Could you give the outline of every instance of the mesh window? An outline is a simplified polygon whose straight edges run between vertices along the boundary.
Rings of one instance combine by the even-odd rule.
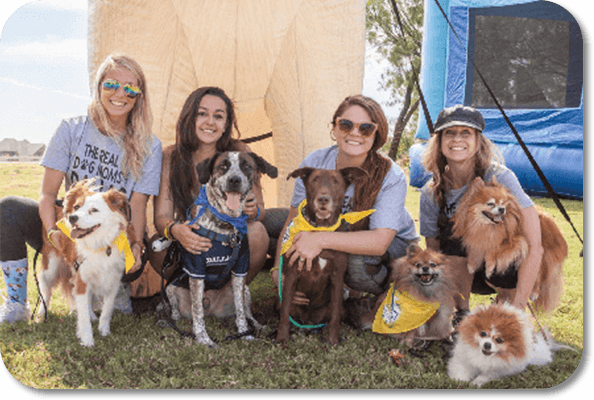
[[[579,105],[582,85],[581,36],[577,27],[580,41],[576,41],[576,31],[575,22],[556,18],[530,18],[530,12],[521,12],[514,15],[510,13],[499,15],[495,12],[479,13],[472,13],[470,29],[469,56],[473,58],[474,62],[502,106],[506,108],[555,108],[574,107]],[[470,104],[479,108],[493,108],[495,104],[479,76],[472,69],[472,63],[469,62],[467,95],[471,100]]]

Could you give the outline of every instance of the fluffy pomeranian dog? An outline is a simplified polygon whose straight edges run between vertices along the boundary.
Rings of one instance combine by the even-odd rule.
[[[429,320],[417,328],[406,332],[396,334],[393,336],[411,347],[415,339],[432,340],[449,339],[452,327],[451,320],[455,310],[465,311],[469,308],[468,303],[472,282],[472,275],[467,271],[465,257],[447,256],[429,249],[423,250],[416,242],[412,242],[407,249],[407,256],[396,259],[390,264],[391,270],[390,280],[398,291],[405,293],[417,301],[428,303],[439,302],[439,308]],[[377,303],[381,304],[383,299]]]
[[[527,314],[507,303],[477,307],[461,321],[457,328],[457,335],[451,357],[447,366],[449,378],[460,381],[470,381],[473,385],[480,386],[490,381],[522,372],[530,365],[543,366],[551,362],[554,351],[565,348],[574,350],[570,346],[561,345],[553,341],[549,332],[545,330],[539,333],[535,333]]]
[[[529,245],[524,233],[522,209],[513,194],[506,188],[498,183],[495,177],[487,184],[478,176],[470,185],[469,189],[462,199],[454,216],[453,236],[461,239],[467,251],[469,272],[474,273],[485,263],[485,273],[488,280],[493,274],[504,275],[514,263],[519,270],[529,251]],[[559,303],[563,290],[562,264],[568,253],[568,246],[562,234],[551,216],[538,209],[544,253],[539,272],[530,298],[539,310],[549,312],[555,309]],[[493,287],[498,288],[492,283]]]

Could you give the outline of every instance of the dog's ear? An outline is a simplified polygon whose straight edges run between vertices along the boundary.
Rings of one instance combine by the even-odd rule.
[[[414,240],[416,241],[412,241],[407,248],[407,255],[409,258],[413,257],[417,254],[422,251],[422,250],[418,244],[418,241]]]
[[[126,197],[123,193],[113,188],[112,187],[109,191],[104,194],[104,197],[111,210],[116,211],[123,213],[126,217],[127,221],[131,221],[131,209]]]
[[[347,186],[359,180],[370,175],[364,170],[358,167],[346,167],[339,171],[342,175],[344,179]]]
[[[196,165],[196,169],[198,176],[200,184],[204,185],[204,184],[208,183],[213,171],[215,162],[221,153],[217,152],[214,157],[204,160]]]
[[[278,177],[278,169],[274,166],[269,163],[263,158],[256,154],[257,153],[249,152],[248,155],[252,157],[257,166],[258,172],[263,173],[274,179]]]
[[[313,171],[314,171],[314,168],[308,167],[304,167],[293,171],[287,176],[287,180],[291,178],[300,178],[305,182]]]

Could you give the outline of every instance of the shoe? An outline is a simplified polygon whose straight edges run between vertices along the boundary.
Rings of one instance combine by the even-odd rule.
[[[30,316],[30,310],[28,305],[24,305],[20,303],[11,301],[5,298],[4,303],[0,308],[0,324],[5,323],[12,323],[20,321],[27,321]]]

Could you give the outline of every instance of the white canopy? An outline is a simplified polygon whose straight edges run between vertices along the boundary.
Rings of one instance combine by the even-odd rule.
[[[279,168],[279,180],[263,180],[267,207],[288,206],[293,184],[285,178],[309,152],[331,144],[329,122],[338,104],[348,95],[360,93],[363,81],[365,40],[365,0],[89,0],[89,62],[91,79],[95,70],[110,53],[121,52],[130,56],[140,63],[147,77],[154,121],[153,130],[165,147],[175,141],[175,124],[184,101],[191,92],[201,86],[220,86],[234,100],[237,109],[239,126],[243,139],[273,131],[273,138],[251,144],[251,149]]]

